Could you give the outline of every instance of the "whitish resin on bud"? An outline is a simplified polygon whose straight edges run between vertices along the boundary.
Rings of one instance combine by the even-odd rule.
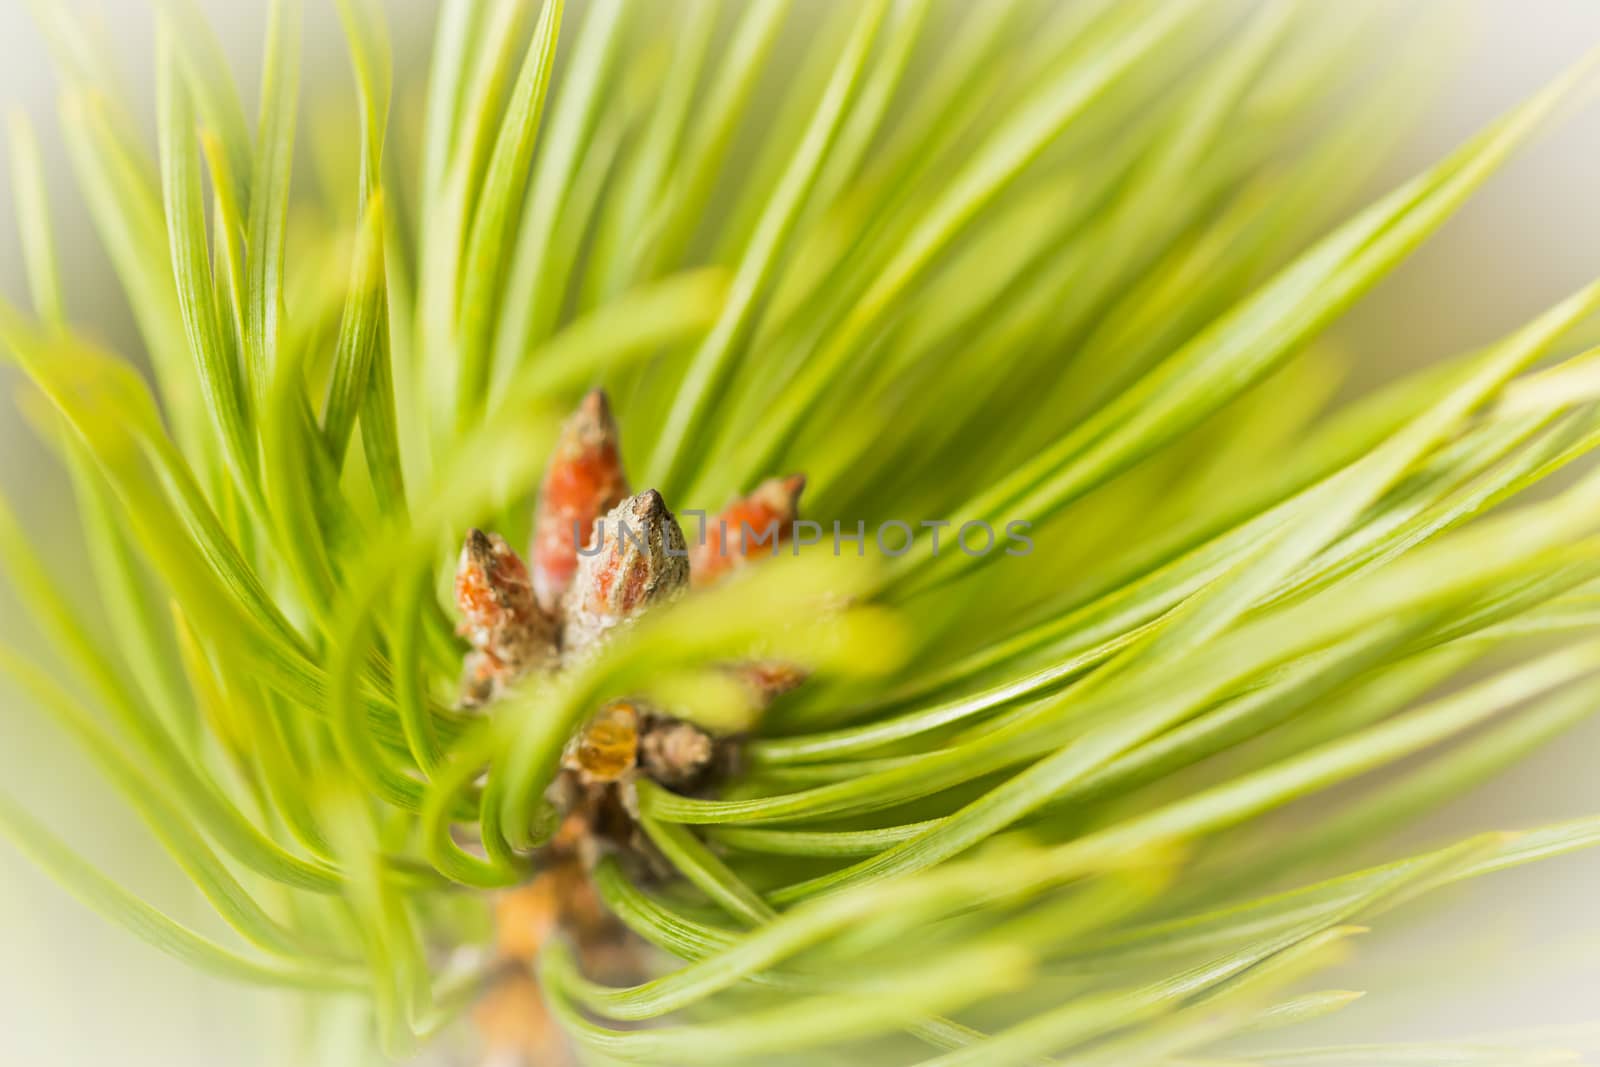
[[[639,614],[650,605],[670,600],[689,585],[689,563],[683,531],[658,492],[652,489],[625,499],[597,522],[591,541],[580,554],[578,570],[566,597],[562,649],[564,656],[580,654],[613,627]]]

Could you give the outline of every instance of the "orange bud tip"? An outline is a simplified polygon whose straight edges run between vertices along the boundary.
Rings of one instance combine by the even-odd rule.
[[[794,522],[799,517],[799,498],[806,485],[805,475],[796,473],[787,477],[768,479],[742,498],[736,500],[705,527],[703,536],[691,551],[691,573],[695,587],[708,586],[730,571],[750,561],[769,556],[792,535]]]
[[[628,485],[620,454],[620,436],[604,391],[595,388],[584,397],[577,410],[563,426],[540,488],[535,519],[532,574],[537,600],[545,611],[558,615],[563,597],[578,569],[578,550],[588,543],[596,520],[628,496]]]

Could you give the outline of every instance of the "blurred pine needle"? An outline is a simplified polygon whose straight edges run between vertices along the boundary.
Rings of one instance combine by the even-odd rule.
[[[237,936],[213,941],[151,907],[60,840],[23,798],[0,792],[0,830],[86,904],[194,965],[247,982],[360,995],[372,1047],[403,1057],[455,1021],[496,965],[481,948],[493,891],[524,882],[549,821],[543,797],[569,734],[604,699],[668,687],[692,718],[695,673],[759,650],[816,672],[759,723],[742,773],[713,798],[639,786],[640,818],[686,877],[645,885],[608,860],[594,874],[606,906],[661,954],[642,986],[597,984],[559,942],[537,964],[548,1012],[592,1062],[1034,1064],[1513,1062],[1494,1046],[1229,1053],[1227,1038],[1337,1012],[1355,993],[1288,989],[1337,956],[1364,921],[1428,889],[1600,842],[1600,819],[1485,836],[1399,860],[1376,851],[1387,832],[1583,719],[1600,695],[1600,478],[1582,462],[1600,441],[1600,379],[1567,339],[1600,303],[1592,284],[1508,336],[1329,410],[1339,369],[1320,332],[1413,250],[1592,79],[1592,63],[1566,73],[1424,172],[1358,211],[1351,201],[1406,122],[1427,73],[1390,46],[1414,16],[1369,6],[1188,0],[864,0],[858,3],[442,0],[426,84],[394,64],[380,0],[338,0],[358,101],[302,97],[300,4],[273,0],[255,122],[212,34],[184,0],[158,3],[158,144],[151,154],[95,39],[54,3],[38,2],[65,80],[61,127],[85,205],[134,312],[149,373],[71,326],[77,296],[60,275],[34,130],[13,118],[10,159],[32,310],[0,302],[0,343],[32,383],[20,406],[72,476],[96,595],[86,604],[41,565],[11,508],[0,509],[4,574],[52,653],[44,664],[0,647],[6,682],[75,739]],[[715,508],[780,469],[809,473],[808,515],[825,526],[910,522],[911,551],[784,558],[652,615],[560,681],[523,686],[483,718],[453,708],[461,654],[445,590],[461,531],[481,524],[525,540],[533,490],[561,414],[599,383],[617,399],[630,466],[680,508]],[[1032,524],[1033,553],[972,555],[950,545],[963,523]],[[1388,772],[1284,820],[1265,815],[1381,769]],[[850,608],[817,617],[819,591]]]

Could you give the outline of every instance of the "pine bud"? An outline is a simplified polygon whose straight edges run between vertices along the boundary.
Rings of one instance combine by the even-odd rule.
[[[526,565],[499,535],[490,535],[475,529],[469,531],[459,559],[455,585],[456,602],[463,618],[457,631],[466,636],[476,655],[468,654],[466,689],[469,696],[513,679],[528,670],[555,666],[554,622],[537,607]]]
[[[578,549],[588,543],[596,520],[628,496],[629,491],[621,460],[618,431],[603,390],[595,390],[586,395],[576,413],[564,425],[548,465],[538,497],[533,548],[533,579],[535,595],[542,609],[554,616],[558,613],[565,593],[578,570]]]
[[[651,604],[668,601],[689,585],[689,562],[682,530],[657,491],[652,489],[624,500],[598,522],[593,537],[580,556],[577,574],[566,596],[562,651],[569,656],[583,652],[612,627],[639,614]]]
[[[496,947],[501,957],[527,964],[535,961],[541,948],[559,928],[563,904],[558,876],[554,870],[546,869],[526,884],[501,894],[495,901],[494,910]]]
[[[704,587],[713,583],[724,574],[750,560],[766,557],[790,536],[798,511],[799,498],[806,484],[805,476],[797,474],[784,478],[773,478],[764,482],[748,495],[733,502],[708,526],[702,543],[696,545],[692,553],[691,569],[695,588]]]
[[[559,1067],[573,1062],[564,1034],[549,1013],[536,980],[525,972],[512,972],[494,984],[473,1008],[473,1018],[486,1051],[485,1067],[538,1064],[542,1067]]]
[[[692,575],[695,588],[707,587],[732,570],[754,560],[770,556],[789,535],[799,514],[799,499],[807,481],[802,474],[766,480],[751,493],[730,504],[707,529],[703,543],[696,546],[692,554]],[[762,709],[778,696],[797,687],[805,680],[806,672],[795,665],[774,661],[736,663],[727,668],[750,688],[755,706]]]
[[[793,664],[772,660],[742,662],[728,666],[728,670],[741,680],[751,691],[756,707],[763,708],[779,696],[801,686],[808,676],[804,669]]]
[[[714,742],[708,734],[688,722],[662,719],[649,723],[640,745],[640,761],[646,773],[654,780],[671,788],[682,788],[694,784],[708,768],[716,755]]]

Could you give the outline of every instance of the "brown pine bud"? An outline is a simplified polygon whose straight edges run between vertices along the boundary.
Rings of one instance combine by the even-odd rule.
[[[614,626],[641,613],[649,605],[670,600],[687,586],[689,578],[687,551],[681,528],[657,491],[652,489],[626,499],[598,521],[591,541],[580,554],[578,572],[566,596],[562,648],[565,655],[580,654]]]
[[[766,557],[790,537],[798,512],[799,498],[806,484],[804,475],[768,479],[749,494],[733,502],[714,520],[708,523],[703,540],[694,547],[691,557],[691,571],[695,588],[705,587],[746,561]]]
[[[564,929],[574,940],[581,953],[586,956],[591,946],[619,940],[625,937],[626,929],[605,905],[585,865],[575,856],[554,866],[552,872],[562,904],[562,920]]]
[[[587,723],[571,743],[564,757],[564,766],[576,772],[581,782],[590,785],[617,781],[634,768],[638,756],[640,716],[633,704],[618,701],[609,705]]]
[[[565,423],[549,462],[538,497],[533,548],[533,585],[538,604],[548,613],[556,615],[578,568],[578,549],[588,543],[596,520],[627,497],[629,490],[620,455],[618,431],[603,390],[595,390],[586,395],[576,413]]]
[[[709,767],[715,755],[715,746],[709,735],[690,723],[676,720],[662,719],[652,722],[647,728],[640,746],[640,761],[646,773],[654,780],[669,787],[680,788],[692,785]]]
[[[559,924],[563,903],[560,897],[562,886],[560,878],[548,868],[524,885],[499,895],[494,904],[496,947],[501,957],[531,964]]]
[[[691,555],[693,585],[698,589],[712,584],[730,571],[754,560],[770,556],[790,535],[799,513],[799,499],[807,480],[799,474],[764,481],[755,491],[731,504],[707,529],[703,543],[696,545]],[[775,661],[757,661],[731,665],[728,669],[750,687],[755,707],[762,708],[783,693],[794,689],[804,681],[806,674],[800,667]]]
[[[526,565],[499,535],[488,535],[475,529],[469,531],[460,556],[455,583],[455,598],[463,618],[457,630],[466,637],[477,655],[468,656],[466,689],[470,695],[512,679],[526,671],[555,665],[554,622],[537,607]]]
[[[485,1047],[486,1063],[498,1067],[511,1064],[555,1067],[572,1062],[570,1050],[559,1026],[550,1015],[535,978],[524,972],[514,972],[504,976],[489,989],[473,1008],[473,1019]]]

